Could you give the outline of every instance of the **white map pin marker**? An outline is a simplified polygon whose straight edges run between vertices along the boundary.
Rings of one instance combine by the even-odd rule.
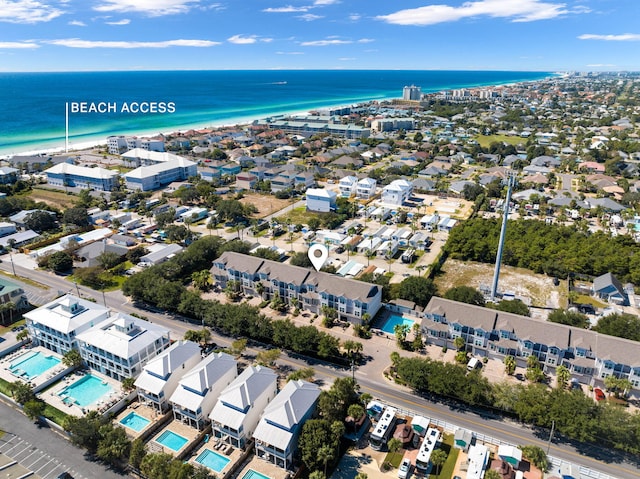
[[[317,271],[319,271],[327,260],[329,253],[327,247],[321,244],[314,244],[309,248],[308,252],[308,256],[312,264]]]

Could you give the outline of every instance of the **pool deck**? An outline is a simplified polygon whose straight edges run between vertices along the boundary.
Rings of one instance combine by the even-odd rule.
[[[142,403],[135,401],[122,411],[116,415],[113,421],[114,425],[123,427],[127,434],[131,439],[135,439],[144,435],[147,430],[152,427],[154,423],[160,416],[154,408],[147,406]],[[136,431],[121,424],[120,421],[133,412],[150,421],[150,423],[144,428],[139,431]]]
[[[120,382],[93,371],[90,374],[99,378],[106,382],[115,390],[106,397],[102,398],[95,404],[84,407],[74,404],[65,403],[59,395],[60,392],[89,373],[75,371],[76,372],[69,374],[47,391],[38,395],[47,403],[68,414],[80,417],[84,416],[88,411],[95,410],[103,412],[107,406],[120,400],[126,395],[123,391]]]
[[[217,453],[230,459],[230,461],[221,472],[214,472],[218,478],[223,479],[227,477],[227,473],[242,456],[242,450],[232,447],[213,437],[208,440],[208,442],[204,444],[199,448],[195,450],[189,459],[189,462],[195,466],[202,465],[194,460],[205,450],[209,449]]]
[[[200,431],[180,422],[181,421],[172,420],[167,426],[156,432],[151,439],[150,444],[153,444],[151,452],[164,452],[176,456],[188,447],[190,443],[196,439],[200,432]],[[176,451],[173,450],[168,447],[164,446],[156,441],[159,436],[167,430],[186,438],[188,441],[180,450]]]
[[[61,363],[39,375],[34,378],[30,379],[16,375],[9,369],[11,364],[16,361],[22,356],[26,354],[32,354],[38,352],[47,356],[52,356],[62,360],[62,356],[51,351],[43,347],[40,346],[31,348],[22,348],[4,357],[0,361],[0,377],[8,382],[23,381],[31,384],[36,392],[45,387],[48,382],[52,382],[60,378],[70,370]]]
[[[245,473],[250,469],[252,469],[266,476],[271,479],[286,479],[293,476],[292,472],[276,466],[268,461],[253,456],[253,458],[234,474],[233,478],[242,479]]]

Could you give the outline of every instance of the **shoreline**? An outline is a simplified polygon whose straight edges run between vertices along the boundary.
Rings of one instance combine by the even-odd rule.
[[[106,144],[107,137],[114,135],[133,136],[141,138],[149,138],[159,135],[176,135],[192,130],[215,129],[241,127],[247,126],[258,120],[275,116],[295,116],[308,114],[310,111],[366,104],[376,102],[391,101],[401,99],[396,95],[387,97],[384,93],[381,97],[364,99],[324,105],[314,107],[304,110],[278,110],[258,116],[252,115],[245,117],[222,119],[218,122],[204,123],[200,121],[172,127],[168,126],[157,129],[136,131],[127,129],[123,129],[118,132],[97,135],[87,134],[88,139],[74,142],[70,135],[68,151],[65,151],[64,137],[60,139],[44,140],[40,143],[40,147],[35,146],[32,148],[25,146],[24,150],[7,152],[0,151],[0,160],[6,161],[16,156],[39,156],[67,154],[71,155]],[[516,85],[541,81],[563,76],[557,73],[551,73],[539,79],[530,79],[518,81],[508,81],[496,83],[476,83],[472,85],[455,85],[445,88],[425,88],[422,93],[435,94],[448,90],[463,88],[470,89],[496,87],[512,87]],[[47,144],[63,144],[59,146],[47,146]],[[322,104],[322,99],[317,101]]]

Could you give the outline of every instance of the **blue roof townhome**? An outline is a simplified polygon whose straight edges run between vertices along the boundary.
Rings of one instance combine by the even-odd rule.
[[[221,393],[238,375],[237,362],[230,354],[222,353],[212,353],[201,361],[184,375],[180,381],[177,388],[170,398],[173,409],[174,418],[179,421],[199,430],[203,429],[216,402]]]
[[[197,166],[195,162],[179,157],[176,159],[170,160],[163,163],[159,163],[147,166],[142,166],[127,173],[124,176],[126,187],[131,190],[151,191],[175,181],[185,181],[189,178],[197,175]]]
[[[77,336],[108,317],[109,310],[103,306],[68,294],[52,301],[34,310],[24,314],[29,332],[34,344],[42,346],[62,355],[72,349],[78,349]]]
[[[157,356],[170,346],[170,331],[156,324],[121,313],[117,313],[78,335],[77,339],[80,353],[87,365],[92,369],[120,381],[129,377],[136,377],[141,371],[143,366],[151,359]]]
[[[312,189],[314,188],[306,190],[306,206],[308,211],[325,212],[335,211],[336,205],[337,194],[331,190],[321,189]]]
[[[605,300],[610,303],[621,305],[629,305],[629,301],[628,296],[623,286],[617,278],[611,273],[606,273],[593,280],[593,287],[592,287],[594,294],[600,298]]]
[[[297,449],[298,440],[303,424],[313,413],[321,390],[316,385],[299,379],[298,381],[289,381],[272,402],[267,405],[254,433],[256,456],[288,470],[292,465],[294,455]]]
[[[209,417],[212,421],[213,432],[215,436],[236,447],[244,448],[247,440],[251,438],[260,418],[261,414],[270,401],[277,395],[277,375],[270,369],[260,366],[249,366],[228,386],[223,390]]]
[[[118,172],[98,167],[94,168],[84,167],[74,165],[66,163],[60,163],[44,171],[47,177],[47,181],[49,185],[63,187],[76,187],[86,189],[101,191],[112,191],[119,185],[119,174]]]
[[[201,359],[200,347],[196,343],[189,341],[178,341],[160,355],[147,362],[135,383],[138,393],[139,401],[145,403],[161,413],[169,409],[169,399],[178,387],[179,381],[185,373],[195,366]]]

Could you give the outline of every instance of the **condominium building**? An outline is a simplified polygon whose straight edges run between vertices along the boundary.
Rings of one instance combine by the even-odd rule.
[[[92,327],[77,336],[78,348],[83,359],[90,368],[115,379],[120,381],[126,378],[138,376],[147,362],[161,353],[170,346],[170,333],[168,329],[141,319],[121,313],[117,313]]]
[[[177,388],[170,398],[175,419],[200,430],[204,428],[210,414],[221,393],[238,375],[237,361],[230,355],[221,352],[211,354],[197,364],[183,376],[180,380]]]
[[[177,341],[158,356],[148,361],[135,383],[138,393],[139,401],[145,403],[161,413],[165,412],[169,407],[169,399],[176,389],[181,378],[200,361],[201,357],[200,347],[195,343],[190,341]]]
[[[107,137],[107,146],[110,154],[118,155],[132,149],[138,148],[149,151],[164,152],[164,141],[145,138],[140,138],[133,136],[121,136],[123,135],[115,136],[116,135]]]
[[[170,160],[163,163],[158,163],[147,166],[141,166],[125,174],[124,176],[126,188],[133,190],[150,191],[158,189],[165,185],[175,181],[185,181],[189,178],[197,175],[197,165],[193,162],[177,156],[177,159]]]
[[[109,310],[104,306],[67,294],[52,301],[34,310],[24,314],[27,328],[34,344],[42,346],[62,355],[72,349],[78,349],[77,336],[97,324],[108,318]]]
[[[363,315],[368,314],[372,319],[381,307],[382,288],[377,285],[340,277],[329,273],[312,271],[308,269],[233,252],[225,252],[213,262],[212,277],[224,288],[228,281],[237,281],[245,294],[270,298],[277,292],[285,302],[290,303],[293,299],[297,300],[297,306],[317,314],[321,312],[323,306],[334,308],[340,317],[357,324],[361,323]]]
[[[261,414],[270,401],[277,395],[277,375],[273,370],[260,366],[249,366],[228,386],[224,389],[209,416],[212,422],[214,436],[236,447],[243,448],[248,440],[252,437],[260,418]]]
[[[453,347],[456,337],[463,337],[468,351],[475,356],[486,357],[502,360],[508,355],[513,356],[519,366],[526,367],[528,356],[536,356],[544,370],[553,370],[562,364],[570,370],[572,377],[585,384],[601,385],[607,376],[629,379],[634,389],[640,389],[640,343],[570,326],[537,320],[532,318],[453,301],[433,296],[425,309],[421,327],[428,342],[442,346]]]
[[[47,184],[59,187],[76,187],[86,189],[101,191],[113,191],[119,184],[119,172],[98,167],[93,168],[78,166],[67,163],[59,163],[44,171],[47,177]]]
[[[289,381],[272,402],[267,405],[253,435],[255,443],[256,456],[285,469],[291,468],[294,456],[297,450],[298,439],[304,422],[313,414],[321,389],[316,385],[302,380]]]
[[[407,100],[418,101],[421,99],[421,89],[419,86],[411,85],[409,86],[404,86],[403,91],[403,100]]]

